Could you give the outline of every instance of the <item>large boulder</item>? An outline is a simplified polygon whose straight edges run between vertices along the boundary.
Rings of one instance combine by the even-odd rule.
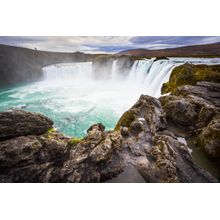
[[[27,112],[22,110],[9,110],[11,111],[4,112],[0,112],[0,140],[3,140],[19,136],[32,134],[33,135],[37,135],[45,133],[48,129],[52,128],[53,124],[53,121],[48,118],[47,117],[40,114],[36,113]]]
[[[142,95],[132,108],[125,112],[119,120],[117,124],[116,125],[115,130],[117,130],[121,127],[128,127],[131,131],[135,132],[142,131],[144,128],[144,123],[142,122],[146,121],[149,128],[151,132],[155,132],[159,130],[163,130],[166,126],[166,122],[165,115],[164,111],[160,110],[162,109],[159,100],[156,99],[152,97],[146,95]]]
[[[206,81],[211,82],[220,83],[220,65],[214,65],[210,66],[206,65],[195,65],[187,63],[185,64],[174,68],[170,76],[170,78],[168,82],[163,84],[162,88],[161,89],[161,93],[163,94],[175,91],[179,86],[184,85],[195,85],[197,82],[202,81]]]

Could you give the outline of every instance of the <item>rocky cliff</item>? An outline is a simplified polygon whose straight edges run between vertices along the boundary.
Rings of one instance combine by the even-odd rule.
[[[89,61],[93,59],[93,55],[86,54],[78,52],[74,53],[70,53],[50,52],[33,50],[29,49],[10,46],[0,45],[0,86],[3,86],[23,82],[35,81],[41,79],[42,75],[42,67],[58,63],[65,63],[78,62]]]
[[[128,56],[114,56],[110,54],[86,54],[79,52],[71,53],[51,52],[34,50],[12,46],[0,45],[0,87],[7,86],[13,84],[31,82],[41,80],[42,76],[42,68],[46,66],[61,63],[68,63],[93,61],[93,77],[97,79],[102,78],[108,78],[111,74],[113,62],[115,60],[117,60],[118,71],[123,75],[127,74],[130,70],[133,63],[135,61]]]

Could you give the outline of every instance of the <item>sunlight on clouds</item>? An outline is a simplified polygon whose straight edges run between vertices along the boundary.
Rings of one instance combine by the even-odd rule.
[[[10,45],[25,47],[33,49],[36,48],[39,50],[54,51],[67,52],[71,52],[80,51],[88,53],[115,53],[123,50],[140,48],[149,49],[159,49],[175,47],[188,45],[199,44],[204,44],[211,43],[220,42],[220,37],[211,36],[207,37],[201,36],[138,36],[134,37],[130,36],[46,36],[48,37],[41,36],[31,37],[19,36],[17,37],[0,37],[0,43]]]

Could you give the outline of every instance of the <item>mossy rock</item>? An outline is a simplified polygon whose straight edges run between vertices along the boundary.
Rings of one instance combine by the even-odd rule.
[[[51,134],[50,133],[56,132],[56,128],[49,128],[47,132],[47,133]]]
[[[199,81],[206,81],[211,82],[220,83],[220,65],[215,65],[211,66],[205,65],[195,65],[187,63],[185,64],[177,67],[173,69],[172,73],[171,73],[169,81],[166,83],[164,83],[161,89],[161,93],[163,94],[175,91],[177,87],[181,86],[182,85],[194,85]]]
[[[121,126],[124,127],[130,127],[131,123],[135,120],[135,116],[133,111],[132,110],[128,110],[130,111],[125,112],[121,117],[115,127],[115,130],[119,130]]]
[[[72,147],[78,144],[82,139],[80,138],[75,137],[71,139],[68,144],[70,144],[68,145]]]

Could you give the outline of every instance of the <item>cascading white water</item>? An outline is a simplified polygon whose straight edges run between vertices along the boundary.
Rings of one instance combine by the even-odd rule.
[[[44,78],[44,80],[49,81],[47,80],[68,81],[72,81],[77,79],[79,80],[83,80],[87,79],[91,77],[92,67],[92,62],[85,62],[81,63],[71,63],[59,64],[48,66],[43,68]]]
[[[195,64],[202,63],[210,65],[220,63],[220,59],[178,58],[171,58],[168,60],[161,60],[147,59],[135,61],[131,69],[125,74],[120,72],[119,60],[115,60],[110,71],[105,71],[105,67],[102,67],[104,77],[93,78],[94,76],[91,62],[60,64],[53,65],[43,68],[44,79],[39,82],[12,88],[6,91],[0,92],[1,100],[0,110],[3,111],[12,108],[23,108],[29,111],[33,111],[42,113],[48,116],[55,122],[55,126],[66,135],[81,136],[85,135],[87,128],[95,123],[103,123],[107,129],[112,129],[115,125],[121,115],[133,105],[137,101],[141,94],[145,94],[157,97],[160,96],[160,90],[163,83],[167,81],[173,68],[186,62],[190,62]],[[107,72],[110,76],[106,77]]]
[[[172,58],[161,60],[154,61],[154,58],[150,59],[139,60],[135,61],[132,67],[128,72],[127,76],[122,77],[120,72],[117,66],[117,60],[113,61],[111,73],[111,76],[104,80],[104,81],[108,80],[109,85],[112,83],[112,87],[120,81],[120,84],[126,85],[129,87],[132,83],[132,87],[136,86],[141,93],[157,97],[161,95],[160,91],[163,83],[168,82],[170,74],[175,67],[183,64],[187,62],[194,64],[205,64],[212,65],[218,63],[220,63],[220,59],[194,58]],[[82,62],[84,63],[79,63],[59,64],[53,65],[43,68],[44,76],[45,81],[51,80],[64,81],[70,83],[78,81],[84,82],[88,80],[95,83],[101,82],[102,80],[95,81],[92,76],[92,62]]]

